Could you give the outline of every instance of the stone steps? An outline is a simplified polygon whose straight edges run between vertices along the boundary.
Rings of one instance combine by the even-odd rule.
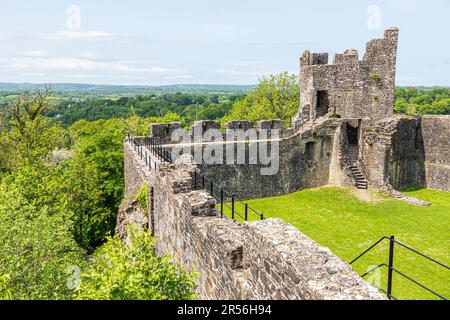
[[[368,187],[368,181],[357,166],[356,163],[353,163],[349,165],[349,169],[351,170],[354,178],[356,182],[355,183],[355,187],[359,189],[367,189]]]
[[[359,150],[358,146],[350,145],[351,146],[347,146],[347,148],[345,151],[345,156],[347,161],[347,165],[350,170],[351,170],[353,177],[355,181],[355,187],[359,189],[368,189],[368,182],[367,180],[358,167],[357,164],[359,154]]]

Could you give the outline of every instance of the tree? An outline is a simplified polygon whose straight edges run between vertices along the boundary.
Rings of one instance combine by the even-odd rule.
[[[84,262],[84,252],[77,246],[72,236],[72,224],[68,216],[63,208],[36,205],[22,194],[22,190],[9,179],[4,179],[0,186],[0,274],[7,274],[9,278],[0,280],[0,297],[6,290],[15,299],[71,299],[73,292],[67,286],[68,268],[73,265],[82,267]],[[15,172],[15,180],[21,180],[20,173]]]
[[[47,103],[48,92],[20,97],[18,102],[1,117],[0,147],[2,152],[0,156],[0,242],[0,299],[71,299],[74,293],[67,281],[73,268],[82,268],[86,262],[85,255],[91,253],[105,241],[114,228],[118,207],[123,195],[123,139],[127,134],[142,135],[147,133],[149,123],[178,120],[178,115],[170,114],[165,117],[144,119],[136,116],[125,119],[90,122],[83,120],[76,123],[67,131],[43,116]],[[153,277],[161,279],[160,294],[154,293],[154,297],[183,298],[190,295],[187,289],[192,282],[178,269],[155,256],[156,270],[162,272]],[[122,245],[114,241],[111,245]],[[120,102],[129,104],[128,99]],[[114,286],[108,290],[115,291]]]
[[[169,257],[157,257],[154,249],[155,241],[146,229],[140,229],[132,226],[128,231],[130,235],[131,243],[127,244],[120,241],[117,237],[111,238],[96,252],[92,259],[90,266],[81,276],[81,284],[76,298],[80,300],[180,300],[193,299],[195,295],[195,288],[194,277],[172,263]]]
[[[446,88],[396,88],[395,93],[395,97],[396,97],[394,110],[396,113],[417,114],[423,115],[424,114],[450,114],[450,90]]]
[[[223,118],[223,122],[234,120],[249,120],[254,121],[268,119],[280,119],[285,121],[285,125],[288,126],[291,124],[291,119],[298,110],[300,103],[300,88],[298,76],[289,74],[285,71],[277,75],[271,75],[267,78],[261,78],[257,87],[246,95],[244,98],[235,102],[229,114]]]
[[[47,87],[43,90],[36,90],[34,94],[27,93],[17,99],[13,106],[7,109],[1,114],[0,121],[0,152],[0,164],[2,164],[1,171],[10,171],[29,162],[44,161],[48,154],[56,148],[62,148],[67,142],[65,133],[63,129],[57,126],[53,126],[48,118],[43,117],[43,113],[49,106],[48,102],[49,88]]]

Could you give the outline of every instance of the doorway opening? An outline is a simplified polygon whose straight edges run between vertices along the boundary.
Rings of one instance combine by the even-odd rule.
[[[325,90],[319,90],[321,91],[317,91],[316,102],[316,118],[324,116],[328,113],[329,105],[328,92]]]
[[[359,132],[358,127],[354,127],[351,125],[347,123],[346,134],[347,132],[347,140],[349,145],[357,146],[358,144],[359,137],[358,130]]]

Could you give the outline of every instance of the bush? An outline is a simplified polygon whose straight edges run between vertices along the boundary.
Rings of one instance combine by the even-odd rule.
[[[155,242],[146,229],[135,227],[129,227],[131,244],[122,243],[117,237],[111,238],[96,252],[92,259],[90,268],[81,274],[81,285],[77,296],[77,300],[183,300],[195,298],[194,289],[195,291],[194,277],[172,263],[169,257],[157,257],[154,248]]]

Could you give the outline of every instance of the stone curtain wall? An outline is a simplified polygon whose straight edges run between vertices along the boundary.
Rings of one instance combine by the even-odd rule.
[[[126,142],[124,146],[125,155],[126,191],[131,192],[144,182],[149,183],[149,192],[154,192],[154,204],[150,206],[148,214],[154,227],[151,231],[157,239],[157,251],[159,255],[170,254],[176,262],[199,273],[198,298],[203,299],[384,299],[383,295],[379,293],[356,274],[349,265],[326,249],[321,247],[292,226],[278,219],[272,219],[241,224],[232,220],[218,218],[215,206],[215,200],[204,191],[198,190],[194,191],[192,187],[192,173],[195,168],[194,164],[180,161],[173,165],[163,164],[152,157],[150,167],[137,154],[130,143]],[[118,226],[118,230],[123,230],[123,226]],[[126,215],[125,211],[118,215]]]
[[[364,128],[364,139],[362,147],[362,160],[366,167],[370,185],[375,188],[379,188],[389,185],[398,190],[409,187],[427,187],[440,190],[450,191],[450,160],[449,156],[450,126],[450,116],[394,116],[379,121],[370,126]]]
[[[334,136],[336,128],[340,126],[341,120],[337,119],[325,119],[306,130],[295,133],[293,128],[284,129],[280,120],[269,120],[256,123],[257,132],[261,129],[281,129],[281,138],[279,142],[279,161],[278,170],[275,175],[261,175],[261,169],[271,165],[260,164],[248,164],[250,146],[255,146],[257,141],[240,140],[235,142],[235,151],[233,163],[227,164],[226,144],[219,145],[223,153],[222,164],[209,164],[203,163],[199,164],[202,174],[228,191],[238,195],[242,199],[249,199],[282,195],[294,192],[300,189],[322,186],[329,183],[329,170],[332,157]],[[177,123],[171,123],[164,129],[165,124],[152,125],[152,136],[163,141],[170,140],[171,131],[166,128],[175,128]],[[255,123],[244,121],[234,121],[225,124],[225,128],[233,129],[237,128],[245,130],[255,127]],[[210,128],[216,128],[220,127],[218,122],[212,121],[198,121],[188,130],[192,137],[193,127],[201,127],[204,131]],[[237,151],[241,146],[245,151],[246,162],[241,165],[237,160]],[[202,154],[207,146],[211,147],[210,143],[202,143]],[[194,147],[190,146],[189,151],[194,157]],[[173,148],[178,142],[173,145],[166,145],[167,148]],[[219,142],[215,142],[216,147]]]
[[[399,117],[394,120],[395,128],[392,134],[392,138],[389,159],[386,164],[389,178],[393,187],[397,190],[410,187],[426,185],[425,180],[424,147],[421,129],[421,120],[417,117]]]
[[[366,126],[364,130],[362,150],[362,156],[370,186],[377,188],[382,188],[388,186],[398,190],[403,188],[415,186],[423,186],[425,181],[424,172],[424,158],[423,145],[420,128],[420,119],[409,116],[394,116],[379,121],[370,126]]]
[[[276,175],[261,175],[260,170],[267,165],[257,164],[234,164],[226,164],[225,159],[223,165],[200,164],[200,170],[205,176],[212,179],[227,190],[234,193],[244,199],[250,199],[282,195],[294,192],[301,189],[322,186],[328,184],[330,163],[332,156],[334,132],[339,122],[338,120],[329,120],[322,124],[298,134],[281,140],[279,144],[279,169]],[[249,142],[239,142],[238,144],[245,144],[246,155],[248,159]]]
[[[425,170],[426,186],[430,188],[450,191],[450,116],[423,116],[421,119],[421,130],[425,155]]]
[[[354,49],[347,50],[342,54],[335,54],[333,64],[328,64],[328,54],[311,53],[305,50],[300,60],[301,68],[301,106],[298,121],[314,120],[321,116],[317,111],[317,91],[327,91],[328,109],[327,115],[337,114],[344,118],[367,118],[376,120],[393,115],[393,107],[395,80],[395,72],[397,49],[398,29],[392,28],[385,31],[384,38],[371,40],[367,45],[363,60],[359,60],[358,51]]]

